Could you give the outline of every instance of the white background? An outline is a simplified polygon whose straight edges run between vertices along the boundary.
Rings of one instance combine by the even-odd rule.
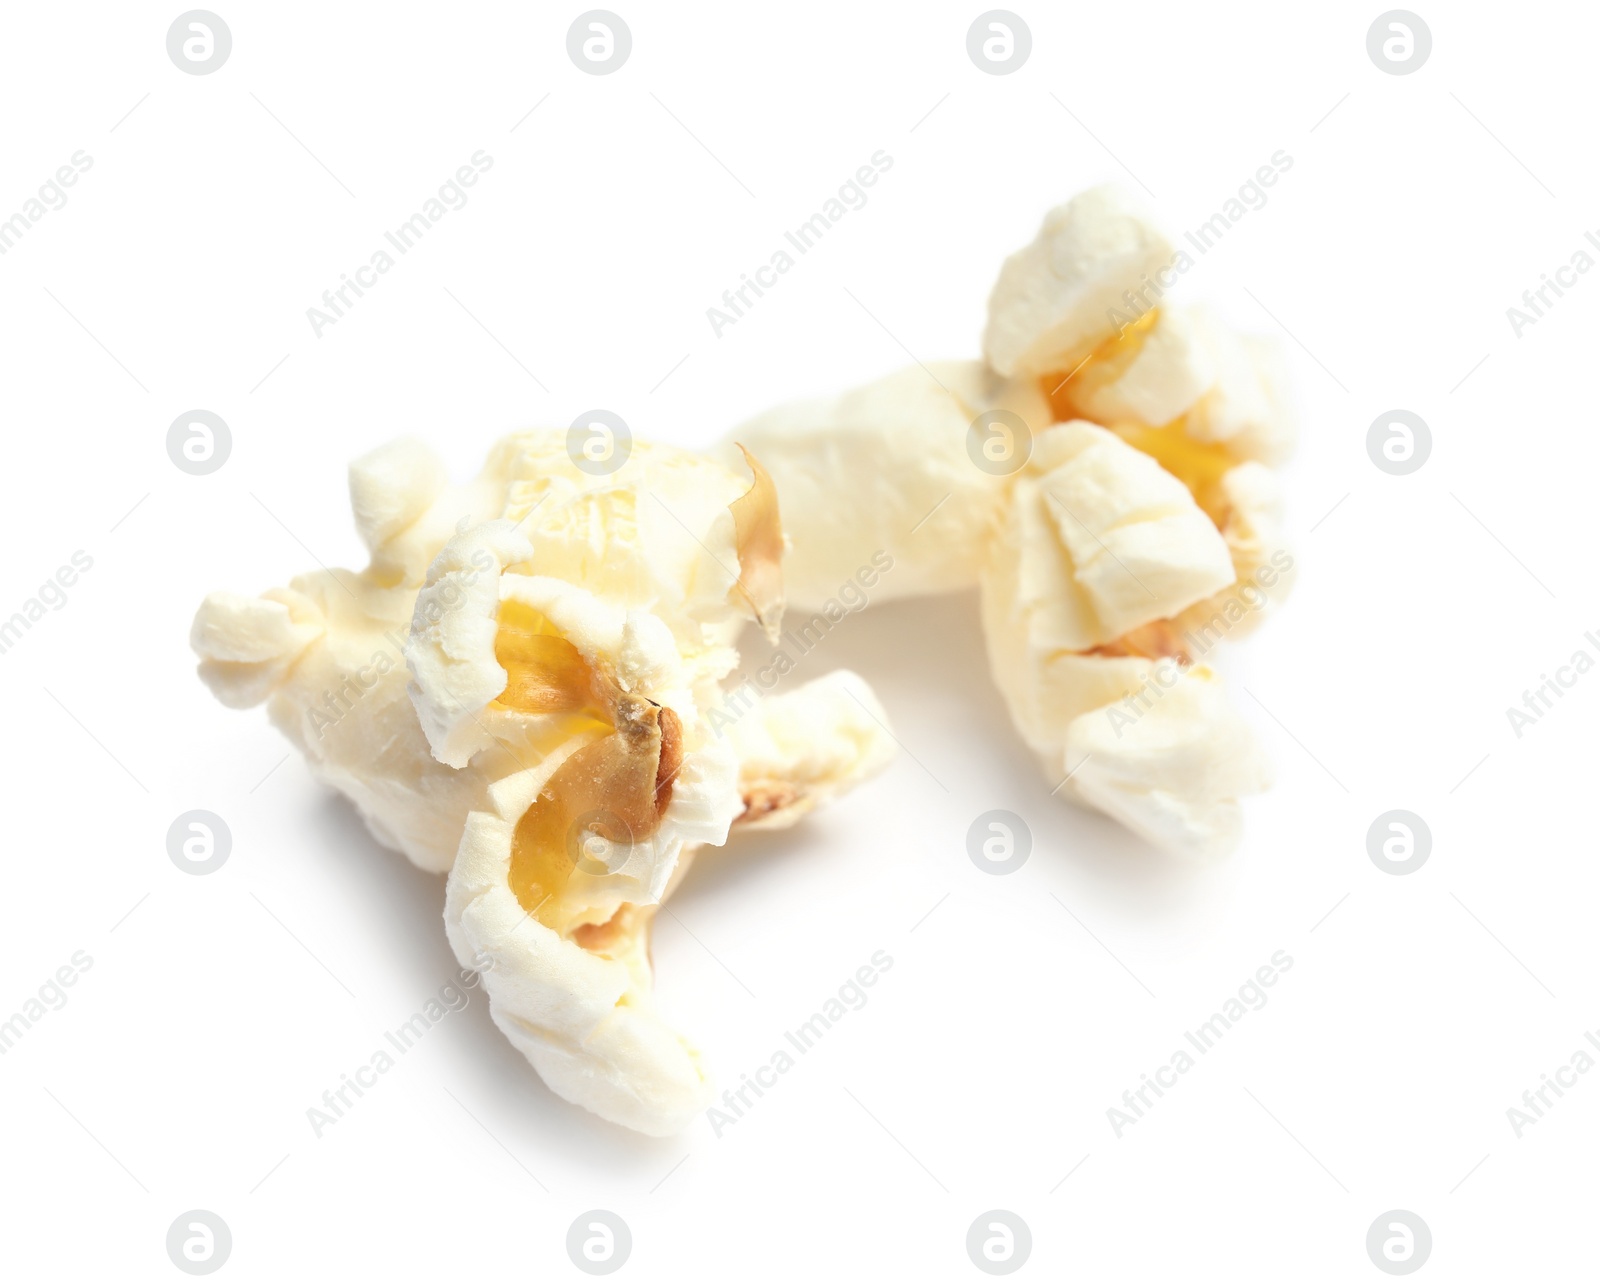
[[[1022,5],[1034,52],[1015,75],[980,74],[964,46],[981,4],[625,7],[634,52],[613,76],[580,74],[564,44],[580,6],[217,4],[234,36],[229,63],[206,77],[179,73],[164,49],[177,4],[15,7],[0,50],[0,219],[83,148],[94,166],[0,263],[0,382],[7,450],[0,616],[15,610],[79,548],[95,566],[0,663],[6,727],[7,896],[0,917],[0,1015],[82,948],[95,965],[0,1062],[2,1261],[8,1281],[176,1282],[163,1239],[180,1211],[216,1211],[235,1239],[219,1281],[584,1281],[563,1249],[572,1218],[599,1206],[629,1222],[633,1281],[983,1281],[963,1249],[974,1216],[1003,1207],[1029,1223],[1034,1252],[1017,1281],[1381,1282],[1364,1249],[1368,1224],[1393,1207],[1422,1215],[1435,1239],[1425,1279],[1493,1283],[1590,1274],[1599,1070],[1517,1139],[1505,1113],[1600,1025],[1594,962],[1594,674],[1519,740],[1504,713],[1600,627],[1593,575],[1597,273],[1517,340],[1504,313],[1600,226],[1592,135],[1600,13],[1582,5],[1426,6],[1434,53],[1415,75],[1380,73],[1364,46],[1379,5]],[[1302,580],[1289,607],[1222,665],[1276,760],[1278,786],[1249,805],[1245,846],[1225,863],[1182,866],[1056,799],[1012,733],[987,674],[972,598],[889,605],[850,619],[798,673],[851,665],[873,680],[913,758],[798,830],[705,855],[655,937],[661,1003],[733,1082],[881,948],[894,969],[736,1128],[652,1142],[559,1102],[495,1031],[478,994],[318,1140],[305,1111],[454,973],[441,925],[442,884],[372,842],[347,806],[316,787],[261,712],[224,711],[194,678],[188,621],[209,589],[264,590],[315,564],[357,565],[344,464],[391,436],[421,435],[466,475],[501,433],[610,407],[645,437],[704,444],[773,402],[871,379],[911,360],[974,355],[994,272],[1054,204],[1105,178],[1145,187],[1173,231],[1196,227],[1280,148],[1294,167],[1182,285],[1289,347],[1307,416],[1287,481]],[[895,160],[869,199],[719,340],[704,313],[880,148]],[[1295,965],[1254,1012],[1120,1140],[1105,1113],[1279,948]],[[457,210],[319,340],[304,315],[479,148],[495,163]],[[165,456],[166,427],[188,408],[213,409],[233,430],[232,458],[212,477],[185,476]],[[163,847],[171,819],[199,807],[229,821],[235,851],[215,876],[180,874]],[[966,857],[967,825],[992,807],[1025,816],[1036,847],[1017,875],[984,875]],[[1390,478],[1366,457],[1368,424],[1398,406],[1430,423],[1435,450],[1419,473]],[[1378,872],[1364,846],[1368,824],[1392,807],[1425,817],[1435,849],[1414,876]]]

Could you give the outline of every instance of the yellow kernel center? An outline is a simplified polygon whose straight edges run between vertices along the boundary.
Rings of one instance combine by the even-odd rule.
[[[609,726],[603,697],[597,690],[595,671],[575,646],[539,611],[514,600],[501,604],[494,656],[508,674],[508,684],[497,700],[503,705],[531,714],[561,714],[586,715]]]
[[[1168,472],[1181,481],[1220,530],[1226,526],[1229,508],[1220,486],[1222,476],[1238,463],[1222,445],[1197,441],[1188,435],[1183,418],[1163,426],[1151,427],[1129,423],[1106,425],[1132,446],[1155,459]],[[1095,419],[1080,410],[1080,398],[1088,392],[1120,380],[1142,350],[1156,324],[1161,310],[1151,309],[1104,342],[1072,370],[1043,377],[1040,383],[1056,420]]]
[[[1155,459],[1162,467],[1185,485],[1201,508],[1221,530],[1226,526],[1229,507],[1221,487],[1221,478],[1238,463],[1221,445],[1196,441],[1187,434],[1184,422],[1180,419],[1157,429],[1128,423],[1112,425],[1111,429],[1132,446]]]
[[[1078,397],[1087,390],[1104,386],[1121,377],[1141,351],[1159,316],[1160,309],[1151,309],[1102,343],[1069,371],[1058,372],[1041,377],[1041,386],[1050,404],[1052,413],[1058,422],[1085,417],[1078,408]]]
[[[509,879],[511,889],[524,909],[549,927],[564,931],[562,897],[589,844],[637,844],[652,836],[671,797],[673,780],[682,760],[681,722],[671,709],[622,692],[611,677],[596,668],[537,610],[510,600],[501,607],[494,654],[509,676],[499,704],[528,714],[566,716],[559,731],[563,741],[588,733],[594,738],[563,761],[518,822],[513,838]]]

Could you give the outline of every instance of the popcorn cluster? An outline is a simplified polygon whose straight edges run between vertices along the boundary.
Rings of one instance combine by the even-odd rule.
[[[736,635],[751,618],[774,632],[784,605],[780,566],[785,547],[773,483],[752,456],[744,472],[687,452],[637,443],[615,472],[594,475],[569,456],[563,431],[516,434],[496,446],[478,479],[456,488],[435,456],[417,442],[399,441],[358,460],[349,471],[353,511],[371,560],[364,573],[314,572],[256,598],[221,592],[204,600],[191,633],[203,680],[230,707],[263,703],[321,780],[352,800],[374,835],[425,869],[448,874],[444,922],[461,965],[481,971],[494,1022],[560,1096],[650,1135],[676,1132],[711,1098],[702,1056],[655,1008],[647,943],[653,916],[703,845],[722,845],[737,827],[781,827],[880,769],[894,752],[885,715],[868,687],[850,672],[837,671],[761,703],[721,737],[706,717],[726,701],[721,684],[737,665]]]
[[[739,430],[723,461],[641,442],[605,472],[570,452],[564,431],[517,433],[497,445],[477,479],[455,487],[432,452],[408,439],[374,451],[350,467],[351,504],[371,561],[361,574],[318,571],[255,598],[217,592],[203,602],[191,632],[203,679],[227,706],[266,705],[319,779],[351,799],[375,837],[426,870],[448,874],[444,922],[457,958],[481,973],[495,1023],[560,1096],[651,1135],[676,1132],[711,1098],[703,1059],[654,1006],[648,950],[650,923],[702,845],[723,845],[732,830],[783,827],[879,770],[893,756],[886,716],[862,679],[840,670],[775,697],[724,683],[738,666],[737,634],[754,620],[775,640],[786,596],[814,609],[864,569],[894,566],[880,598],[978,589],[993,680],[1049,780],[1175,854],[1221,854],[1238,843],[1242,796],[1265,788],[1270,773],[1252,733],[1202,660],[1218,640],[1250,629],[1287,590],[1295,564],[1283,544],[1276,464],[1289,447],[1293,425],[1275,350],[1235,334],[1202,308],[1168,307],[1157,288],[1174,250],[1154,224],[1117,190],[1095,188],[1049,214],[1034,242],[1008,259],[990,298],[983,360],[918,365],[836,398],[780,407]]]

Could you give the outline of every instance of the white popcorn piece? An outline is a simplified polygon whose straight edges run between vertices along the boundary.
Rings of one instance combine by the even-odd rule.
[[[430,565],[452,538],[488,520],[510,518],[523,538],[540,546],[541,567],[598,592],[620,606],[651,606],[683,626],[693,650],[729,671],[735,663],[731,645],[749,609],[736,602],[740,561],[732,504],[751,489],[748,480],[703,456],[638,442],[624,465],[612,474],[585,474],[569,458],[563,431],[515,433],[495,446],[479,476],[464,485],[450,485],[430,451],[406,440],[376,449],[350,467],[352,504],[372,559],[365,571],[312,572],[260,597],[213,594],[197,613],[191,643],[201,658],[200,676],[225,705],[267,704],[272,720],[304,755],[315,776],[351,799],[376,837],[428,871],[448,871],[468,812],[480,806],[488,783],[518,767],[505,752],[486,752],[483,761],[454,772],[434,758],[407,691],[406,647],[416,599]],[[697,618],[684,615],[692,600]]]
[[[1232,570],[1226,584],[1141,622],[1112,614],[1096,632],[1082,596],[1059,591],[1066,561],[1050,553],[1029,469],[1013,492],[1015,547],[1041,550],[1011,573],[1004,529],[984,592],[991,658],[1015,720],[1052,775],[1071,772],[1072,795],[1109,813],[1166,850],[1212,854],[1233,847],[1240,829],[1237,796],[1266,786],[1265,763],[1247,726],[1228,706],[1212,674],[1193,664],[1222,639],[1247,634],[1292,585],[1295,561],[1284,543],[1281,488],[1265,464],[1280,461],[1293,442],[1295,417],[1279,345],[1239,336],[1202,306],[1175,306],[1163,298],[1175,274],[1144,276],[1136,248],[1165,245],[1150,226],[1098,189],[1052,214],[1034,245],[1008,261],[992,297],[985,350],[998,370],[1034,372],[1058,417],[1083,416],[1105,425],[1185,487],[1223,542]],[[1124,699],[1150,690],[1153,664],[1181,667],[1182,680],[1134,730],[1113,729],[1106,689],[1125,685]],[[1172,531],[1147,561],[1169,561],[1175,585],[1193,587],[1194,558],[1217,576],[1217,545],[1208,534],[1182,554],[1185,538]],[[1152,601],[1163,600],[1162,574],[1129,565]],[[1137,276],[1119,304],[1107,303],[1113,284]],[[1066,289],[1049,257],[1077,266]],[[1024,634],[1016,638],[1018,604],[1032,604]]]
[[[434,758],[457,770],[466,766],[473,754],[493,743],[480,721],[486,707],[505,690],[508,677],[494,653],[505,567],[532,559],[532,545],[509,521],[499,520],[472,529],[451,539],[430,566],[427,582],[417,597],[404,655],[412,675],[411,696]]]
[[[1171,617],[1234,581],[1233,566],[1224,540],[1181,483],[1109,431],[1081,420],[1053,427],[1040,438],[1026,467],[1016,477],[1006,518],[990,544],[983,582],[987,596],[1010,602],[1010,622],[1038,652],[1081,651],[1111,643],[1136,628]]]
[[[1289,388],[1289,375],[1280,343],[1265,338],[1241,336],[1209,317],[1200,328],[1215,377],[1213,383],[1184,415],[1184,431],[1197,441],[1223,444],[1235,460],[1279,464],[1291,451],[1297,431],[1297,414]]]
[[[534,773],[536,766],[569,761],[545,787],[539,810],[557,810],[559,818],[539,820],[541,850],[527,849],[560,880],[526,896],[553,900],[547,908],[528,907],[559,932],[610,919],[618,902],[655,903],[672,875],[683,837],[657,833],[659,807],[678,799],[678,815],[698,824],[688,837],[696,843],[723,844],[730,824],[743,811],[732,744],[714,736],[701,715],[702,708],[719,700],[720,656],[700,653],[698,665],[685,662],[666,623],[640,608],[621,609],[587,590],[551,576],[531,576],[502,570],[507,562],[536,563],[528,545],[507,521],[488,523],[451,541],[433,565],[418,600],[406,655],[413,679],[410,695],[436,758],[459,769],[486,753],[500,764],[505,756]],[[725,779],[725,787],[707,815],[684,814],[694,786]],[[619,891],[610,903],[597,903],[593,875],[580,857],[605,852],[609,879],[601,884]]]
[[[301,593],[279,590],[255,599],[227,591],[207,595],[191,627],[191,648],[205,659],[201,675],[224,705],[241,708],[257,705],[282,683],[289,670],[325,630],[324,619],[314,604]]]
[[[666,621],[674,633],[699,648],[730,644],[745,620],[759,612],[749,603],[743,586],[769,573],[756,573],[780,556],[781,550],[742,551],[733,507],[762,487],[759,473],[752,482],[744,462],[730,468],[699,454],[635,440],[625,461],[611,473],[591,476],[569,459],[563,434],[517,435],[503,442],[491,457],[491,466],[509,476],[503,517],[513,520],[538,552],[537,572],[583,587],[618,608],[645,608]],[[779,527],[776,512],[767,525]]]
[[[492,961],[482,974],[494,1022],[557,1094],[614,1122],[651,1135],[668,1135],[680,1131],[710,1098],[710,1077],[697,1050],[669,1026],[653,1006],[647,938],[654,906],[622,901],[608,920],[583,926],[575,935],[561,934],[530,913],[513,890],[512,868],[519,826],[564,761],[555,758],[497,785],[491,810],[470,814],[447,886],[445,920],[451,946],[462,963]],[[673,850],[676,862],[686,837],[708,833],[701,820],[680,828],[675,814],[685,806],[678,800],[665,811],[656,843]],[[716,781],[700,784],[696,793],[712,799],[732,794],[731,756],[707,765]]]
[[[1270,769],[1251,728],[1229,704],[1220,682],[1206,667],[1187,667],[1172,657],[1102,652],[1041,654],[1032,650],[986,594],[984,604],[992,670],[1020,734],[1038,757],[1044,777],[1065,796],[1109,815],[1162,850],[1180,858],[1220,857],[1236,847],[1242,823],[1241,797],[1269,787]]]
[[[1222,445],[1231,464],[1253,459],[1275,464],[1287,454],[1295,434],[1295,416],[1280,347],[1275,342],[1239,336],[1202,306],[1174,306],[1165,298],[1188,263],[1130,196],[1113,187],[1091,189],[1049,213],[1035,241],[1006,260],[990,299],[983,350],[996,372],[1039,378],[1058,419],[1082,417],[1119,430],[1124,424],[1154,430],[1173,425],[1197,443]]]
[[[816,681],[814,711],[801,690],[770,702],[749,723],[770,733],[741,764],[741,740],[714,735],[704,713],[725,706],[722,682],[738,663],[733,640],[746,619],[775,629],[783,595],[778,564],[784,545],[775,489],[756,459],[746,457],[747,477],[704,456],[635,442],[620,468],[593,475],[567,456],[565,432],[517,434],[498,445],[477,480],[454,488],[425,447],[402,442],[369,454],[351,468],[352,501],[372,560],[363,573],[319,571],[258,599],[216,593],[200,607],[192,637],[205,681],[231,706],[267,701],[273,720],[304,753],[316,776],[351,799],[376,837],[430,871],[448,871],[447,930],[464,967],[492,958],[484,980],[496,1021],[560,1094],[614,1121],[658,1135],[680,1129],[707,1092],[699,1057],[651,1008],[648,933],[654,909],[682,878],[698,846],[724,844],[734,823],[781,827],[883,766],[892,740],[885,726],[863,727],[863,713],[884,717],[864,683],[850,675]]]
[[[1234,569],[1234,583],[1206,600],[1191,606],[1173,620],[1171,627],[1186,655],[1198,658],[1223,637],[1241,639],[1259,626],[1271,608],[1283,603],[1294,583],[1298,569],[1283,530],[1283,493],[1277,475],[1261,463],[1252,461],[1231,468],[1219,482],[1220,507],[1223,515],[1222,536],[1227,545]]]
[[[1259,788],[1261,760],[1246,725],[1227,710],[1213,677],[1195,667],[1217,642],[1252,630],[1293,582],[1294,559],[1284,545],[1280,487],[1268,468],[1292,442],[1294,419],[1277,345],[1238,336],[1204,307],[1175,305],[1167,296],[1189,263],[1134,200],[1111,186],[1087,191],[1048,214],[1035,241],[1006,260],[989,300],[983,364],[941,363],[902,372],[837,399],[781,408],[753,420],[738,436],[767,459],[784,494],[796,551],[792,596],[808,607],[832,595],[877,550],[894,559],[877,599],[960,590],[977,579],[992,670],[1017,728],[1054,778],[1063,773],[1069,737],[1094,745],[1084,729],[1145,688],[1161,663],[1185,670],[1180,696],[1116,746],[1126,765],[1145,765],[1152,780],[1138,790],[1109,765],[1068,794],[1113,814],[1166,849],[1211,853],[1237,838],[1238,795]],[[1020,414],[1032,443],[1007,471],[956,447],[980,403]],[[1153,754],[1157,741],[1185,753]],[[1194,756],[1216,761],[1197,775]]]
[[[370,553],[376,556],[393,540],[424,515],[448,486],[448,475],[442,461],[428,446],[412,439],[401,439],[369,452],[349,467],[349,486],[356,527]]]
[[[295,578],[291,589],[270,591],[257,599],[229,593],[210,594],[197,612],[190,642],[201,658],[199,674],[222,703],[238,709],[266,702],[271,720],[301,753],[316,778],[350,799],[379,843],[398,850],[424,870],[443,873],[453,860],[466,813],[480,804],[489,778],[481,771],[456,773],[433,758],[408,696],[404,657],[409,603],[349,572],[318,572]],[[273,611],[286,606],[293,626],[288,631]]]
[[[982,349],[990,366],[1004,376],[1046,376],[1068,372],[1119,331],[1119,319],[1141,315],[1162,292],[1162,273],[1172,267],[1175,251],[1164,234],[1130,195],[1112,184],[1091,189],[1048,213],[1034,241],[1006,259],[990,296]]]
[[[1193,419],[1215,403],[1218,384],[1184,417],[1156,429],[1124,420],[1113,424],[1115,432],[1181,481],[1222,534],[1235,564],[1235,583],[1218,596],[1223,601],[1243,598],[1251,603],[1250,627],[1259,623],[1262,592],[1272,603],[1282,602],[1293,582],[1294,561],[1282,523],[1282,491],[1275,474],[1259,461],[1240,458],[1246,450],[1254,450],[1260,443],[1251,427],[1224,443],[1201,441],[1192,435]],[[1265,419],[1254,422],[1258,428],[1268,423]]]
[[[992,607],[993,601],[987,595],[982,599],[991,670],[1020,736],[1038,758],[1043,773],[1055,783],[1073,766],[1063,767],[1068,727],[1081,715],[1110,706],[1141,690],[1148,681],[1155,661],[1144,656],[1060,651],[1046,656],[1030,650],[1022,634],[998,635],[988,627],[990,620],[1009,621]]]
[[[1209,336],[1190,309],[1160,308],[1147,313],[1129,333],[1138,337],[1138,343],[1115,346],[1105,357],[1087,362],[1055,395],[1064,395],[1078,415],[1110,427],[1125,422],[1154,427],[1163,426],[1191,412],[1216,382],[1217,372]]]
[[[631,611],[621,623],[605,620],[601,605],[561,601],[560,582],[506,576],[505,601],[534,609],[552,626],[559,621],[601,690],[613,675],[615,711],[577,710],[560,697],[514,716],[526,725],[518,756],[535,764],[491,786],[489,810],[470,814],[447,890],[446,920],[451,942],[464,965],[487,954],[494,962],[483,977],[495,1022],[558,1094],[613,1121],[656,1136],[677,1132],[708,1102],[710,1079],[695,1048],[654,1009],[646,945],[654,907],[677,885],[700,844],[721,845],[735,823],[763,828],[791,825],[805,812],[883,768],[894,751],[880,708],[860,678],[838,672],[749,710],[728,737],[718,737],[698,711],[718,696],[714,679],[686,675],[672,651],[672,641]],[[513,660],[504,700],[515,710],[526,686],[517,672],[533,658],[546,678],[567,666],[542,645]],[[640,685],[646,675],[670,686],[657,692]],[[506,654],[526,648],[526,633]],[[503,738],[506,719],[490,725]],[[567,587],[569,601],[585,595]]]
[[[733,823],[766,829],[793,824],[802,814],[882,768],[894,753],[885,717],[864,681],[841,671],[769,701],[722,693],[718,652],[685,659],[665,622],[640,608],[624,609],[558,578],[505,571],[507,565],[541,565],[507,521],[458,535],[435,561],[419,597],[408,651],[418,715],[440,759],[464,765],[496,747],[528,767],[489,786],[489,808],[469,816],[447,894],[447,924],[463,965],[486,952],[496,963],[483,976],[495,1021],[560,1095],[635,1129],[658,1135],[676,1132],[704,1102],[709,1082],[696,1054],[653,1009],[646,952],[650,910],[673,888],[699,844],[722,845]],[[733,726],[725,737],[716,716]]]
[[[739,764],[743,809],[736,822],[742,827],[764,830],[787,828],[806,813],[853,788],[885,767],[896,753],[886,714],[867,682],[851,671],[834,671],[787,692],[764,698],[756,697],[733,724],[729,735]],[[740,697],[736,689],[729,702]]]
[[[792,546],[783,568],[789,600],[808,610],[822,605],[875,556],[891,555],[895,565],[874,592],[881,601],[968,588],[976,582],[985,536],[1004,508],[1004,475],[979,468],[973,461],[972,426],[978,417],[998,410],[1020,418],[1032,436],[1051,422],[1048,406],[1033,381],[1000,379],[978,362],[961,361],[912,366],[835,398],[804,401],[780,406],[742,425],[730,438],[747,446],[767,466],[783,499],[785,522]]]
[[[1231,549],[1182,484],[1114,434],[1082,421],[1048,430],[1015,485],[1009,519],[992,544],[981,584],[982,614],[992,673],[1016,725],[1054,784],[1066,776],[1071,794],[1171,852],[1187,855],[1217,853],[1238,839],[1238,795],[1259,789],[1261,757],[1248,726],[1230,712],[1207,671],[1179,675],[1182,623],[1234,583],[1237,573]],[[1152,711],[1117,708],[1135,695],[1159,697]],[[1170,689],[1155,682],[1170,673],[1178,684]]]
[[[1170,659],[1153,668],[1146,681],[1115,705],[1081,714],[1067,726],[1061,772],[1070,774],[1067,786],[1078,799],[1104,812],[1166,852],[1188,857],[1217,858],[1236,849],[1242,829],[1240,797],[1266,790],[1272,784],[1269,765],[1250,726],[1230,704],[1219,680],[1203,666],[1182,671]]]
[[[1240,336],[1201,305],[1153,307],[1097,349],[1091,358],[1060,376],[1048,375],[1040,381],[1059,416],[1081,416],[1114,429],[1168,430],[1165,451],[1174,455],[1182,450],[1174,440],[1182,435],[1198,446],[1189,450],[1197,461],[1205,447],[1215,448],[1219,468],[1250,460],[1279,463],[1293,444],[1296,419],[1280,345],[1268,339]]]

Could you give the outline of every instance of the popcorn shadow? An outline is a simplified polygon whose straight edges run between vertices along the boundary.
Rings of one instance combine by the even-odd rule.
[[[377,923],[390,928],[389,940],[398,947],[385,967],[419,998],[438,990],[459,968],[445,938],[443,917],[444,877],[421,870],[397,851],[385,847],[370,833],[353,804],[330,789],[323,792],[316,822],[318,834],[327,837],[327,848],[341,859],[340,877],[352,887],[347,891],[360,900]]]
[[[439,1037],[450,1046],[444,1062],[430,1062],[429,1070],[450,1066],[445,1085],[535,1177],[557,1194],[590,1171],[610,1178],[604,1184],[656,1183],[683,1154],[686,1138],[655,1140],[610,1123],[554,1094],[493,1023],[482,989],[477,988],[463,1012],[450,1016]],[[394,972],[395,988],[418,1005],[448,982],[458,981],[460,967],[447,941],[443,916],[446,877],[423,871],[373,838],[350,801],[329,791],[321,800],[315,825],[341,859],[349,894],[367,907],[393,949],[384,965]],[[392,1028],[409,1016],[364,1006],[360,1022]],[[482,1131],[453,1104],[443,1104],[440,1120],[458,1117],[463,1138]]]

